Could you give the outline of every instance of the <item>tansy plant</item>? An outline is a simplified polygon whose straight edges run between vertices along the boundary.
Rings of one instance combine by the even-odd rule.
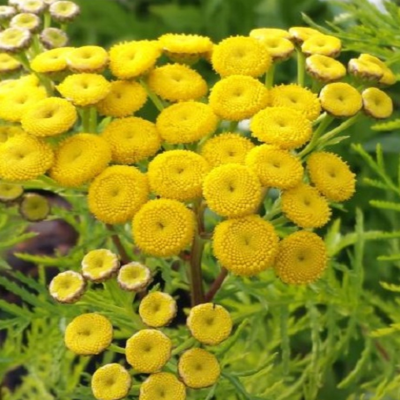
[[[121,42],[107,49],[97,46],[69,47],[64,28],[80,11],[72,1],[10,0],[9,5],[1,7],[0,68],[3,79],[0,84],[0,198],[6,211],[16,219],[16,205],[24,217],[35,222],[50,215],[63,217],[81,234],[77,246],[65,257],[18,256],[39,264],[40,284],[18,272],[14,278],[38,293],[38,299],[3,277],[0,284],[19,295],[42,316],[40,324],[29,309],[1,304],[7,313],[16,316],[2,327],[9,329],[8,342],[13,340],[11,328],[28,329],[32,337],[47,325],[62,337],[62,371],[71,369],[71,382],[58,375],[51,391],[43,378],[40,393],[65,398],[112,400],[125,398],[145,400],[224,399],[316,399],[323,375],[349,344],[352,332],[335,346],[336,323],[344,318],[333,310],[331,293],[344,292],[342,308],[357,303],[360,286],[342,285],[329,263],[342,247],[355,243],[354,236],[344,244],[335,240],[339,223],[334,224],[325,243],[322,229],[331,220],[332,210],[354,195],[356,178],[346,162],[330,150],[331,146],[347,138],[346,130],[362,118],[384,119],[392,114],[392,101],[383,89],[396,81],[392,71],[380,59],[365,53],[344,64],[337,60],[341,50],[341,40],[310,28],[293,27],[288,30],[259,28],[244,36],[233,36],[214,44],[209,37],[168,33],[156,39]],[[314,346],[321,345],[319,303],[330,307],[325,321],[329,326],[323,363],[315,346],[310,357],[290,359],[290,337],[310,327]],[[69,200],[72,211],[49,207],[42,195],[23,192],[29,189],[53,191]],[[275,72],[282,63],[296,61],[297,74],[293,82],[276,83]],[[49,295],[40,288],[46,281],[43,266],[56,265],[61,271],[49,282]],[[356,249],[357,277],[361,277],[362,243]],[[215,71],[212,85],[200,74],[201,68]],[[265,317],[273,301],[278,307],[271,312],[277,331]],[[306,304],[307,316],[290,314],[298,311],[299,303]],[[271,329],[268,346],[258,340]],[[362,236],[362,214],[358,214],[357,233]],[[342,387],[358,381],[357,375],[341,383]],[[277,349],[282,360],[272,372]],[[156,116],[150,119],[143,110],[147,108]],[[26,377],[21,390],[32,384]],[[344,276],[350,272],[341,265]],[[187,292],[191,303],[184,303]],[[6,400],[15,398],[9,391]]]

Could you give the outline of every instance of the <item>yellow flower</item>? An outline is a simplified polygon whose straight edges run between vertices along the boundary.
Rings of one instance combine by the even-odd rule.
[[[154,374],[150,375],[142,384],[140,388],[139,400],[186,400],[186,389],[184,384],[178,380],[176,376],[170,373],[164,372]]]
[[[166,151],[157,155],[150,163],[148,167],[148,176],[151,190],[158,195],[162,197],[183,201],[197,198],[202,195],[202,186],[204,178],[209,171],[209,166],[207,162],[203,157],[193,151],[179,150],[174,150]]]
[[[315,152],[308,158],[307,163],[308,171],[312,182],[316,187],[320,193],[330,200],[339,202],[347,200],[355,193],[355,174],[351,172],[347,164],[336,154],[327,152]]]
[[[261,201],[262,190],[260,182],[256,175],[251,169],[244,165],[230,163],[232,164],[224,164],[215,168],[206,176],[203,186],[203,194],[209,208],[216,213],[225,217],[238,217],[250,214],[255,212]]]
[[[193,238],[195,227],[195,216],[193,212],[185,207],[185,205],[175,200],[165,199],[156,199],[148,202],[135,214],[133,221],[133,236],[136,244],[143,252],[153,256],[166,257],[176,255],[190,244]]]
[[[33,58],[30,65],[33,71],[40,73],[49,73],[63,71],[67,68],[67,64],[66,57],[73,49],[73,47],[62,47],[45,51],[39,54]]]
[[[164,334],[160,331],[153,329],[143,329],[138,332],[128,339],[126,345],[126,358],[128,363],[139,373],[154,373],[159,371],[166,363],[170,359],[172,345],[171,340]]]
[[[360,93],[350,84],[339,82],[328,84],[322,89],[319,96],[320,98],[322,108],[335,117],[350,117],[356,114],[362,107],[362,98]]]
[[[275,272],[282,281],[288,284],[298,285],[311,283],[319,279],[326,268],[327,262],[327,250],[323,240],[319,236],[312,232],[304,231],[297,231],[283,239],[280,243],[279,249],[274,267]]]
[[[21,28],[26,29],[33,33],[37,32],[39,30],[41,22],[40,18],[36,15],[32,13],[29,13],[23,12],[18,14],[11,18],[9,26],[15,28]]]
[[[265,145],[257,146],[250,151],[246,158],[246,165],[254,171],[258,177],[262,185],[266,187],[272,187],[282,189],[287,189],[296,186],[302,181],[303,175],[303,169],[301,160],[289,152],[278,148],[274,146],[263,144]]]
[[[62,186],[71,187],[77,187],[91,180],[103,171],[111,160],[111,152],[109,144],[103,139],[95,134],[83,133],[78,133],[68,138],[61,143],[57,149],[54,164],[50,171],[50,176]]]
[[[24,191],[24,189],[22,185],[0,181],[0,202],[5,203],[12,203],[23,195]]]
[[[192,101],[187,101],[174,104],[162,110],[158,116],[156,122],[156,126],[163,140],[170,144],[191,143],[197,141],[206,136],[214,132],[217,128],[218,120],[212,109],[208,104]]]
[[[103,172],[94,179],[89,188],[88,195],[88,201],[89,209],[95,216],[99,220],[108,224],[116,224],[130,221],[142,205],[148,200],[149,188],[147,176],[143,174],[135,167],[114,165],[105,169]]]
[[[196,389],[204,388],[211,386],[217,382],[220,376],[221,371],[218,361],[214,355],[203,349],[199,348],[193,348],[184,352],[181,356],[178,363],[178,370],[179,374],[186,386]]]
[[[85,287],[85,281],[82,276],[82,275],[74,271],[69,270],[58,274],[54,277],[50,283],[49,288],[50,295],[56,300],[62,303],[73,303],[79,299],[83,295]]]
[[[258,36],[254,36],[266,49],[272,58],[273,61],[282,61],[288,59],[291,55],[294,52],[295,48],[293,44],[289,39],[285,38],[280,35],[267,34],[265,35],[259,34]]]
[[[206,303],[195,306],[191,309],[187,320],[187,325],[193,337],[203,344],[212,345],[216,345],[228,338],[232,330],[232,319],[228,311],[223,306],[210,303]]]
[[[47,198],[36,193],[26,193],[22,198],[19,204],[19,212],[24,219],[31,222],[38,222],[46,219],[50,212],[51,208],[49,202]]]
[[[144,323],[150,327],[158,328],[169,324],[176,315],[177,311],[177,307],[176,302],[173,297],[166,293],[155,291],[157,292],[152,292],[147,295],[141,300],[139,308],[139,314]]]
[[[52,148],[47,144],[39,139],[24,133],[22,133],[11,137],[4,143],[0,145],[0,177],[10,181],[21,181],[34,179],[45,173],[53,165],[54,157]]]
[[[45,2],[42,0],[14,0],[14,2],[20,12],[26,12],[31,13],[40,14],[45,10],[46,6]],[[12,0],[8,2],[11,4]]]
[[[117,119],[108,124],[104,130],[101,136],[110,145],[112,154],[112,161],[117,163],[126,164],[133,164],[152,156],[155,155],[161,146],[161,139],[154,123],[138,117],[126,117],[128,118]]]
[[[143,107],[147,100],[147,94],[144,88],[138,82],[122,81],[111,82],[111,89],[108,95],[102,100],[95,105],[101,115],[116,117],[127,117]]]
[[[209,103],[213,110],[220,118],[228,120],[237,121],[251,117],[260,110],[267,106],[269,99],[269,93],[265,86],[258,80],[249,76],[232,75],[217,82],[212,89],[209,99]]]
[[[280,107],[268,107],[255,115],[251,122],[252,135],[261,141],[270,144],[272,144],[284,149],[294,149],[302,146],[310,140],[312,133],[312,127],[311,123],[304,114],[289,107]]]
[[[107,65],[108,61],[108,54],[106,50],[99,46],[83,46],[78,48],[74,49],[67,54],[66,58],[67,64],[70,70],[74,72],[89,73],[98,73],[102,72]]]
[[[257,28],[250,31],[249,36],[253,37],[257,39],[261,40],[270,36],[274,36],[283,38],[288,39],[292,38],[291,37],[290,33],[286,30],[281,29],[277,28]]]
[[[4,126],[0,126],[0,145],[5,142],[10,138],[18,134],[24,133],[20,126],[16,126],[10,125],[9,126],[5,125]]]
[[[45,89],[36,87],[24,87],[18,84],[18,86],[12,90],[12,89],[4,96],[0,97],[0,118],[8,121],[15,122],[19,122],[29,106],[34,104],[41,100],[46,98],[47,96]]]
[[[64,79],[63,82],[57,85],[57,89],[65,99],[72,101],[72,103],[78,106],[86,106],[95,104],[107,96],[111,89],[111,83],[106,80],[102,75],[86,73],[82,73],[78,74],[73,74]]]
[[[5,53],[0,53],[0,73],[8,73],[17,71],[22,68],[22,67],[21,63],[11,56]]]
[[[132,380],[128,371],[122,366],[116,363],[111,363],[103,366],[96,370],[92,377],[91,386],[94,397],[99,400],[119,400],[127,396],[131,388]]]
[[[292,27],[288,30],[291,37],[291,39],[296,43],[302,43],[309,38],[313,36],[320,35],[322,34],[318,31],[314,29],[307,27]]]
[[[49,12],[53,20],[62,23],[71,22],[74,18],[80,14],[80,9],[78,5],[72,1],[57,1],[50,4],[49,8]]]
[[[310,37],[303,42],[301,46],[302,51],[307,55],[319,54],[331,57],[337,57],[340,53],[342,45],[340,39],[333,36],[320,34],[318,35],[314,35]]]
[[[264,74],[270,68],[272,61],[270,54],[265,47],[256,39],[252,37],[238,36],[223,39],[219,44],[214,46],[211,59],[214,70],[223,77],[234,75],[245,75],[254,77],[258,77]]]
[[[246,217],[228,220],[222,222],[215,227],[213,238],[213,251],[215,256],[223,266],[235,275],[244,276],[254,276],[272,266],[278,249],[278,237],[272,225],[257,215],[251,215]]]
[[[39,101],[26,107],[24,114],[21,119],[21,123],[22,127],[26,132],[35,136],[42,137],[53,136],[61,134],[68,131],[75,123],[77,119],[77,113],[75,107],[68,101],[64,99],[55,97],[50,97]]]
[[[197,61],[201,57],[205,57],[212,51],[213,43],[209,37],[189,34],[176,34],[168,33],[159,37],[159,41],[166,55],[173,61],[178,62],[191,64]]]
[[[96,313],[87,313],[78,316],[71,321],[66,328],[65,333],[65,344],[68,349],[79,355],[93,355],[98,354],[105,350],[111,343],[113,335],[113,330],[111,322],[105,317]]]
[[[382,119],[387,118],[391,116],[393,112],[393,103],[391,98],[384,92],[377,88],[371,87],[364,90],[361,94],[362,99],[363,103],[363,109],[365,113],[375,118]]]
[[[11,27],[7,28],[0,32],[0,51],[12,54],[20,52],[24,50],[28,49],[32,41],[32,36],[31,32],[27,29],[18,27]]]
[[[220,134],[206,141],[201,150],[201,154],[213,168],[223,164],[234,163],[244,164],[245,158],[249,151],[254,148],[254,144],[248,139],[237,133],[228,133],[230,132]]]
[[[117,255],[109,250],[105,249],[97,249],[89,252],[84,256],[81,263],[82,269],[82,275],[87,279],[94,282],[101,282],[111,277],[119,268],[120,264]]]
[[[322,82],[330,82],[339,80],[346,75],[346,69],[344,65],[338,61],[330,57],[318,54],[314,54],[306,58],[306,68],[308,73],[314,78]]]
[[[148,85],[152,91],[162,98],[172,102],[192,100],[198,99],[206,95],[208,90],[208,87],[206,82],[198,72],[185,65],[179,64],[169,64],[155,68],[148,76]]]
[[[379,66],[383,70],[383,74],[381,78],[379,79],[379,83],[386,85],[392,85],[396,83],[397,79],[392,70],[382,61],[378,58],[368,54],[360,54],[359,59],[363,61],[367,61],[375,64]]]
[[[161,54],[161,50],[159,44],[155,41],[140,40],[142,41],[133,41],[117,44],[112,47],[109,52],[109,67],[113,75],[119,79],[130,79],[135,78],[148,72],[153,68],[157,60]]]
[[[327,200],[319,194],[317,189],[302,182],[301,184],[293,188],[284,191],[281,196],[281,204],[282,210],[285,216],[301,228],[318,228],[324,226],[329,221],[331,213]]]
[[[368,60],[357,58],[359,59],[350,59],[348,63],[348,67],[349,73],[360,79],[368,81],[379,81],[382,77],[384,73],[383,68],[379,65],[375,63]]]
[[[149,269],[145,266],[137,262],[131,262],[121,267],[118,273],[117,279],[119,284],[121,288],[125,290],[138,292],[142,290],[150,283],[151,279],[151,273]]]
[[[290,84],[288,85],[279,85],[271,89],[270,94],[270,106],[277,107],[289,107],[301,112],[311,121],[315,120],[321,114],[321,106],[317,95],[308,89],[295,84]]]

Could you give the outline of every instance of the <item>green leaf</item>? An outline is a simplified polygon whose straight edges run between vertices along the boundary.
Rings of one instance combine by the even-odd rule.
[[[380,281],[380,285],[385,289],[394,292],[400,292],[400,285],[398,285],[391,283]]]
[[[398,129],[400,129],[400,118],[390,121],[384,122],[382,122],[375,124],[371,126],[371,129],[375,131],[390,131]]]
[[[368,203],[374,207],[382,209],[392,210],[393,211],[400,212],[400,203],[396,203],[387,201],[373,200],[372,200]]]

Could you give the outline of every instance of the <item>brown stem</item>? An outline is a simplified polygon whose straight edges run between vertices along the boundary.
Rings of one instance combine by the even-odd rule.
[[[204,303],[204,296],[202,275],[201,266],[202,255],[204,246],[204,241],[200,238],[198,234],[195,234],[193,241],[191,252],[190,261],[190,274],[191,296],[191,303],[193,307],[199,304]]]
[[[106,224],[107,229],[111,232],[111,238],[113,242],[119,253],[122,265],[128,264],[130,262],[130,258],[127,253],[119,237],[115,232],[113,226],[109,224]]]
[[[205,301],[207,302],[211,302],[214,298],[216,294],[221,287],[224,281],[228,274],[228,271],[224,268],[222,266],[220,274],[216,277],[209,290],[206,294],[205,297]]]

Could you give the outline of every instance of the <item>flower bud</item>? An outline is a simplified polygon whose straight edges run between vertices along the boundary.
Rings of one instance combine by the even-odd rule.
[[[26,193],[23,197],[19,207],[19,211],[22,217],[31,222],[38,222],[46,219],[49,214],[51,209],[48,200],[44,196],[34,193]]]
[[[8,28],[1,32],[0,33],[0,51],[8,53],[17,53],[28,48],[31,44],[32,38],[31,32],[27,29],[23,28],[11,27],[13,28]]]
[[[49,6],[49,11],[53,19],[58,22],[63,23],[72,21],[80,14],[80,10],[79,6],[71,1],[56,1]]]
[[[62,47],[66,46],[68,42],[68,37],[66,33],[60,29],[56,28],[51,28],[51,27],[43,30],[40,35],[40,40],[42,44],[43,44],[45,48],[50,49]]]

